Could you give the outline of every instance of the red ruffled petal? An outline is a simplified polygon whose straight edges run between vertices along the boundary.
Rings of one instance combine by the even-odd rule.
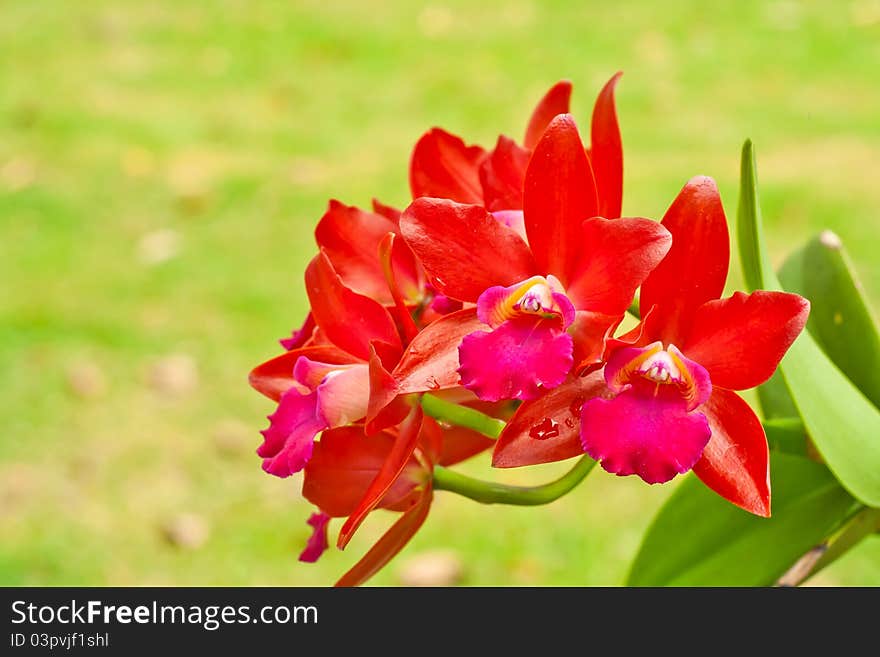
[[[707,486],[732,503],[754,514],[769,518],[771,502],[768,443],[761,423],[747,403],[733,392],[715,387],[709,400],[701,409],[706,415],[713,435],[693,471]]]
[[[736,292],[730,298],[707,302],[697,310],[683,352],[707,369],[714,384],[733,390],[741,390],[758,386],[770,378],[785,353],[804,328],[809,314],[810,304],[806,299],[795,294],[770,291],[757,291],[750,294]]]

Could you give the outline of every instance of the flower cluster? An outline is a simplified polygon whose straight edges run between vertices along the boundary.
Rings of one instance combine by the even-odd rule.
[[[303,495],[319,509],[308,521],[315,531],[300,559],[314,562],[327,546],[329,518],[345,518],[336,544],[342,549],[369,513],[381,507],[401,514],[389,530],[338,584],[362,583],[398,553],[426,519],[432,499],[434,468],[457,463],[491,448],[495,467],[527,466],[587,454],[615,475],[637,475],[649,483],[663,483],[691,469],[710,488],[740,507],[764,517],[770,514],[768,446],[761,423],[737,392],[766,382],[806,322],[810,304],[795,294],[761,291],[722,298],[728,272],[729,242],[727,223],[716,185],[709,177],[695,177],[685,185],[661,220],[621,216],[623,160],[614,96],[619,73],[604,86],[595,102],[587,147],[569,111],[571,84],[560,81],[538,102],[520,144],[502,135],[490,151],[436,128],[421,136],[412,153],[409,177],[413,201],[401,212],[374,200],[372,212],[331,201],[315,232],[318,251],[304,275],[311,310],[301,328],[281,342],[287,352],[253,369],[251,385],[278,403],[258,451],[265,471],[282,478],[303,470]],[[419,401],[426,393],[507,421],[498,439],[427,416]],[[621,330],[628,309],[641,319],[635,329]],[[639,311],[631,310],[639,289]]]

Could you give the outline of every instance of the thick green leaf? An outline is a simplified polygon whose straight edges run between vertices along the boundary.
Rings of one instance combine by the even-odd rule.
[[[778,274],[785,290],[798,293],[811,300],[812,306],[808,327],[821,348],[837,366],[875,406],[880,407],[880,335],[877,324],[862,293],[862,289],[840,240],[834,233],[826,230],[788,258]]]
[[[831,361],[820,348],[809,331],[803,331],[779,366],[793,400],[812,440],[831,470],[847,490],[869,506],[880,507],[880,412]],[[752,144],[748,140],[743,148],[738,226],[739,248],[746,281],[751,289],[783,289],[769,264],[762,236],[761,216],[758,204],[756,174]]]
[[[774,453],[771,457],[771,473],[773,489],[773,516],[767,520],[750,514],[729,503],[704,486],[695,476],[689,475],[659,512],[647,533],[632,567],[627,584],[634,586],[759,586],[772,584],[801,556],[828,536],[850,515],[857,504],[823,465],[796,456]]]
[[[768,443],[771,450],[805,457],[809,455],[808,440],[804,425],[798,416],[794,418],[772,418],[764,421],[763,424]]]
[[[780,371],[778,369],[768,381],[757,388],[758,397],[763,416],[766,420],[791,417],[799,415]]]

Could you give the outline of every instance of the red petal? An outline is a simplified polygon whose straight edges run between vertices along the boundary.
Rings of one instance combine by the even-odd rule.
[[[409,341],[418,333],[418,329],[406,304],[405,298],[407,294],[405,290],[401,289],[400,274],[405,262],[412,256],[412,252],[402,239],[396,239],[395,233],[389,232],[380,241],[378,247],[378,259],[381,264],[381,268],[393,301],[393,310],[395,318],[403,336]],[[409,297],[414,300],[418,299],[419,293],[418,281],[411,277],[409,284]],[[414,261],[410,275],[415,274]]]
[[[432,493],[429,488],[423,494],[416,505],[402,515],[368,552],[362,559],[338,580],[335,586],[340,587],[350,587],[357,586],[365,582],[388,563],[395,556],[402,550],[420,528],[426,519],[431,505]]]
[[[316,326],[311,312],[309,312],[303,322],[300,328],[293,330],[290,337],[279,340],[282,347],[289,351],[303,346],[311,340]]]
[[[336,273],[326,254],[322,252],[314,258],[307,268],[305,278],[307,291],[316,323],[333,343],[345,351],[365,361],[370,358],[370,341],[378,340],[399,348],[400,340],[392,318],[382,305],[370,298],[356,293],[347,287]]]
[[[668,254],[642,285],[640,303],[642,310],[657,304],[655,319],[661,329],[658,338],[667,343],[683,344],[694,312],[707,301],[719,298],[723,292],[729,265],[729,237],[726,219],[715,182],[709,177],[695,177],[687,183],[665,214],[662,223],[672,235],[673,242]]]
[[[402,423],[397,438],[385,461],[355,509],[343,525],[338,538],[337,545],[338,549],[344,549],[357,529],[371,511],[375,508],[401,475],[412,456],[418,440],[422,422],[423,414],[420,406],[414,406],[409,415]]]
[[[364,497],[369,487],[386,462],[395,444],[395,437],[386,431],[368,437],[358,425],[324,431],[315,445],[311,458],[305,467],[302,493],[304,497],[333,517],[343,517],[351,514]],[[394,484],[381,501],[381,507],[396,509],[409,508],[418,479],[424,477],[424,470],[415,459],[410,459],[406,465],[407,473],[395,480]]]
[[[694,472],[711,489],[734,504],[758,516],[769,517],[771,502],[768,444],[762,425],[748,404],[735,393],[715,386],[709,401],[699,409],[708,417],[712,435],[710,441],[704,450],[701,458],[694,467]]]
[[[622,203],[623,169],[623,154],[620,134],[614,100],[614,89],[622,73],[618,71],[602,89],[596,101],[592,115],[590,156],[598,191],[599,203],[599,216],[610,218],[620,218]]]
[[[396,381],[398,394],[433,391],[458,386],[460,381],[457,370],[460,366],[458,349],[464,336],[486,327],[477,317],[475,308],[469,308],[442,317],[423,329],[410,344],[397,366],[392,373]]]
[[[566,289],[566,293],[577,309],[586,310],[612,315],[624,313],[632,301],[635,291],[669,251],[672,240],[670,233],[660,224],[652,220],[637,218],[610,219],[594,218],[584,222],[582,236],[579,245],[581,253],[579,267]]]
[[[751,294],[736,292],[730,298],[707,302],[696,311],[689,337],[682,350],[691,358],[707,369],[713,384],[733,390],[741,390],[758,386],[770,378],[785,353],[803,329],[808,318],[810,305],[807,300],[795,294],[767,291],[757,291]]]
[[[529,121],[524,138],[524,147],[530,150],[534,148],[555,116],[570,113],[570,99],[572,91],[572,83],[567,80],[562,80],[553,86],[538,103]]]
[[[623,317],[622,313],[617,315],[607,315],[585,311],[578,311],[574,322],[568,330],[573,339],[574,345],[573,355],[574,359],[574,373],[582,373],[585,369],[598,367],[601,363],[606,349],[606,343],[619,325]]]
[[[325,253],[345,285],[354,291],[372,298],[384,305],[391,304],[391,296],[377,254],[380,242],[385,235],[396,230],[396,225],[380,215],[364,211],[356,207],[344,205],[332,199],[327,211],[319,222],[315,232],[316,243]],[[414,273],[414,263],[409,271]]]
[[[449,466],[462,462],[494,446],[496,441],[484,435],[463,427],[451,426],[443,431],[441,452],[437,461],[440,465]]]
[[[373,211],[398,225],[401,213],[401,211],[391,206],[386,205],[374,198],[372,202]]]
[[[370,435],[381,430],[398,424],[407,416],[412,408],[406,397],[398,396],[396,380],[387,370],[382,360],[374,348],[369,362],[370,392],[367,415],[366,433]]]
[[[249,376],[250,385],[263,394],[276,401],[292,386],[294,381],[293,372],[296,362],[302,355],[311,360],[332,364],[346,364],[358,362],[355,358],[332,345],[297,348],[267,361],[252,370]]]
[[[481,206],[460,204],[445,199],[423,198],[415,201],[404,211],[401,221],[401,232],[429,275],[432,285],[443,294],[464,301],[475,302],[483,291],[494,285],[509,285],[527,279],[536,273],[534,261],[527,245],[515,231],[503,225]]]
[[[583,403],[607,390],[602,372],[594,372],[586,376],[575,378],[548,392],[542,397],[522,404],[508,423],[498,440],[493,455],[493,466],[501,468],[516,467],[564,460],[584,453],[580,440],[580,416]]]
[[[536,147],[527,169],[524,186],[524,217],[529,243],[542,274],[555,274],[566,286],[577,261],[577,256],[582,244],[582,225],[584,220],[598,215],[598,203],[592,170],[573,118],[566,113],[553,119]]]
[[[480,179],[483,187],[484,205],[489,211],[510,210],[518,210],[523,208],[523,184],[526,170],[530,157],[530,152],[519,146],[512,140],[502,135],[498,139],[496,147],[483,163],[480,169]]]
[[[413,151],[410,166],[410,185],[413,199],[425,196],[451,199],[463,203],[482,204],[483,200],[478,168],[487,154],[480,146],[466,146],[460,138],[438,128],[433,128],[419,139]]]

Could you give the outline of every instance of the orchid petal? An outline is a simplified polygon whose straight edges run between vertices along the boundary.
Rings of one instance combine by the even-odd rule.
[[[806,299],[794,294],[769,291],[757,291],[750,294],[738,292],[726,299],[710,301],[697,310],[684,348],[688,355],[706,368],[715,384],[733,390],[741,390],[758,386],[770,378],[782,358],[804,327],[809,314],[810,304]]]
[[[483,400],[496,401],[503,399],[531,399],[538,396],[545,389],[553,388],[563,382],[573,363],[571,335],[560,331],[558,322],[525,316],[511,319],[490,332],[477,331],[466,336],[462,341],[459,350],[461,384]]]
[[[446,198],[462,203],[482,204],[483,199],[479,173],[480,166],[486,156],[486,152],[480,146],[466,146],[462,139],[439,128],[433,128],[419,139],[412,154],[410,166],[410,186],[413,199],[424,197]]]
[[[499,137],[495,148],[483,162],[480,168],[480,178],[483,190],[484,204],[488,210],[493,212],[501,210],[521,210],[523,201],[523,184],[525,173],[530,157],[530,151],[519,146],[512,140],[503,135]]]
[[[315,512],[307,519],[307,524],[313,528],[313,532],[307,542],[307,544],[299,556],[299,561],[308,563],[312,563],[316,562],[329,546],[328,535],[328,525],[331,517],[328,514],[321,512]]]
[[[553,118],[560,114],[567,114],[570,110],[570,99],[572,91],[572,83],[567,80],[562,80],[554,85],[542,98],[537,105],[532,114],[525,133],[524,142],[525,148],[531,150],[535,148]]]
[[[325,431],[315,444],[314,453],[305,468],[302,492],[304,497],[332,517],[348,517],[363,499],[368,489],[386,462],[395,444],[395,437],[388,432],[381,432],[367,437],[360,426],[349,426]],[[411,506],[418,492],[416,488],[426,476],[424,468],[412,457],[407,461],[403,473],[395,479],[393,484],[379,503],[380,507],[395,510],[405,510]]]
[[[640,297],[641,308],[646,309],[656,305],[656,319],[660,334],[654,337],[668,343],[682,344],[686,342],[693,315],[702,303],[719,298],[723,291],[729,267],[729,237],[726,219],[715,182],[709,177],[695,177],[687,183],[665,214],[661,224],[672,234],[672,245],[667,255],[646,279],[641,288]]]
[[[282,347],[289,351],[304,346],[312,336],[316,326],[312,314],[308,313],[300,328],[293,330],[290,337],[280,339],[279,341]]]
[[[334,344],[352,355],[365,361],[369,358],[370,341],[379,340],[399,349],[400,339],[393,321],[387,310],[379,303],[348,288],[335,271],[327,255],[322,251],[309,264],[305,275],[307,291],[316,323]]]
[[[460,204],[446,199],[422,198],[413,202],[404,212],[401,219],[401,233],[422,263],[434,288],[446,295],[462,301],[474,302],[485,289],[494,285],[509,285],[536,274],[535,264],[528,246],[515,231],[503,225],[481,206]]]
[[[614,100],[614,88],[622,75],[619,71],[605,85],[598,95],[593,111],[591,125],[591,138],[590,157],[595,177],[599,200],[599,216],[611,219],[620,217],[622,204],[623,166],[623,156],[621,140]]]
[[[255,389],[275,401],[279,401],[282,395],[296,383],[293,374],[296,362],[302,357],[327,363],[340,364],[351,363],[357,361],[352,356],[332,345],[302,347],[284,353],[263,363],[252,370],[249,376],[249,382]]]
[[[608,392],[601,372],[594,372],[584,377],[575,377],[535,399],[523,403],[508,422],[498,439],[493,453],[492,466],[502,468],[517,467],[558,461],[582,455],[583,449],[580,440],[580,421],[582,405],[589,399]]]
[[[733,392],[715,387],[709,400],[700,410],[705,413],[712,432],[712,436],[694,470],[695,474],[710,488],[729,501],[754,514],[764,517],[770,517],[770,471],[768,443],[761,423],[747,403]]]
[[[370,389],[369,380],[369,366],[365,364],[358,364],[331,372],[317,388],[317,405],[316,412],[319,418],[323,419],[328,427],[333,428],[347,425],[365,417],[367,413]]]
[[[372,298],[384,305],[390,305],[392,298],[377,252],[381,241],[386,235],[397,231],[397,224],[381,215],[369,212],[331,200],[327,211],[319,222],[315,232],[316,241],[331,262],[334,269],[346,286],[356,292]],[[411,294],[418,286],[415,260],[410,250],[402,245],[395,259],[395,274],[402,288]]]
[[[263,468],[266,472],[283,478],[302,470],[312,455],[315,436],[327,427],[323,420],[316,415],[317,392],[303,394],[295,388],[291,388],[283,395],[275,412],[269,416],[270,426],[261,432],[265,440],[257,450],[257,455],[263,458]]]
[[[528,240],[541,273],[556,275],[566,286],[578,262],[578,255],[581,247],[582,225],[585,220],[598,215],[598,203],[593,173],[573,118],[566,113],[553,119],[536,147],[527,169],[524,185],[524,215]]]
[[[648,483],[663,483],[691,469],[699,459],[710,438],[711,432],[706,416],[698,412],[687,412],[685,400],[668,386],[660,386],[656,395],[636,385],[611,399],[594,398],[584,403],[582,411],[581,436],[584,450],[601,464],[606,471],[622,476],[636,474]]]
[[[431,490],[427,489],[413,506],[403,514],[367,553],[367,554],[337,581],[335,587],[351,587],[360,585],[381,569],[395,556],[402,550],[424,523],[430,509],[433,496]]]
[[[579,310],[587,310],[611,315],[624,313],[632,301],[635,291],[666,256],[672,243],[672,236],[662,225],[652,220],[640,218],[621,218],[612,220],[601,218],[594,218],[583,222],[578,265],[566,289],[566,293]]]

